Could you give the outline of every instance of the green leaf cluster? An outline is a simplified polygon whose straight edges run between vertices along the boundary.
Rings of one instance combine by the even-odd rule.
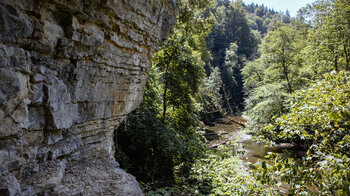
[[[144,96],[144,100],[139,108],[128,116],[123,125],[120,126],[116,133],[116,138],[118,146],[116,154],[116,159],[121,163],[122,167],[126,169],[137,177],[139,181],[149,183],[152,188],[162,187],[174,183],[174,178],[175,166],[182,165],[175,170],[179,173],[185,175],[194,159],[202,155],[203,151],[202,138],[198,132],[197,124],[199,120],[198,113],[200,106],[198,97],[200,88],[203,84],[205,74],[204,69],[205,59],[208,58],[208,54],[204,37],[208,35],[211,28],[212,18],[208,8],[216,3],[211,0],[205,0],[191,1],[183,0],[177,2],[177,23],[168,40],[161,44],[160,49],[154,56],[152,61],[153,65],[148,74],[148,79]]]
[[[289,95],[296,90],[306,88],[318,79],[322,79],[325,73],[333,71],[349,70],[350,28],[349,23],[350,19],[347,10],[349,10],[349,3],[343,0],[322,0],[309,5],[301,10],[297,18],[286,24],[278,23],[273,31],[268,32],[259,48],[260,58],[248,63],[242,68],[242,72],[245,90],[248,97],[245,101],[246,113],[252,120],[250,124],[251,129],[258,130],[265,133],[261,128],[271,122],[271,117],[280,115],[288,111],[288,107],[281,107],[281,104],[271,105],[265,105],[273,102],[272,97],[267,95],[258,95],[267,91],[260,91],[265,88],[275,92],[277,86],[283,86],[278,93],[281,99],[278,103],[285,103],[289,101]],[[260,105],[265,106],[265,114],[261,112]]]
[[[223,83],[221,84],[222,88],[221,93],[222,106],[230,113],[238,112],[242,110],[243,94],[243,84],[240,70],[246,59],[254,56],[256,52],[258,44],[260,40],[260,36],[250,30],[248,22],[247,15],[244,4],[240,1],[219,1],[213,12],[216,18],[216,22],[213,24],[211,32],[206,39],[206,42],[213,57],[206,62],[206,67],[207,75],[209,77],[213,68],[218,67],[220,72],[220,76]]]
[[[245,166],[242,162],[236,155],[237,144],[233,143],[230,143],[224,146],[221,146],[217,149],[206,149],[206,156],[202,157],[194,162],[191,168],[188,176],[176,176],[176,186],[167,187],[153,191],[146,185],[143,189],[149,190],[146,195],[202,195],[220,196],[224,195],[273,195],[275,193],[273,189],[261,184],[254,176],[247,172]]]
[[[350,73],[342,71],[338,73],[333,72],[325,75],[323,80],[318,81],[307,89],[295,92],[292,97],[290,113],[281,116],[264,129],[279,134],[274,134],[273,140],[282,140],[293,142],[299,147],[299,151],[305,153],[301,157],[286,153],[272,155],[274,159],[274,164],[264,167],[260,165],[258,172],[260,178],[267,182],[282,182],[290,184],[290,192],[294,194],[305,193],[313,194],[318,193],[334,195],[350,195],[350,189],[350,101]]]
[[[288,111],[288,107],[287,102],[291,93],[295,90],[301,88],[303,83],[303,77],[300,76],[300,68],[298,52],[299,52],[302,46],[297,44],[301,41],[301,37],[293,26],[280,26],[273,31],[269,32],[263,41],[260,47],[261,57],[255,61],[247,63],[242,69],[243,80],[245,89],[248,96],[245,100],[246,115],[250,117],[251,120],[248,127],[252,130],[257,131],[263,131],[262,128],[273,120],[272,117],[279,116]]]
[[[262,182],[288,189],[291,195],[350,195],[349,154],[350,150],[349,141],[349,108],[349,61],[350,17],[349,13],[350,7],[349,1],[339,0],[320,0],[302,9],[297,19],[286,25],[279,25],[265,36],[259,48],[260,58],[246,64],[242,71],[245,89],[248,96],[245,101],[246,107],[246,115],[250,116],[251,121],[248,127],[256,133],[256,138],[266,140],[271,144],[287,142],[293,146],[293,151],[287,150],[281,153],[270,153],[271,162],[264,162],[256,167],[256,174]]]

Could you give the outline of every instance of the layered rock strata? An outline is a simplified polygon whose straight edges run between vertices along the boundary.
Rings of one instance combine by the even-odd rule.
[[[114,153],[113,133],[126,115],[137,107],[142,100],[147,71],[151,65],[151,57],[161,42],[166,39],[175,22],[175,0],[12,0],[0,0],[0,195],[138,195],[142,194],[134,177],[119,169],[113,157]]]

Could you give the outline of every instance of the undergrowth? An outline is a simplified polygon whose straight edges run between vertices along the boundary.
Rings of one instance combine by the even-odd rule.
[[[261,184],[247,169],[245,164],[239,158],[236,152],[237,144],[232,142],[226,145],[220,146],[216,149],[206,149],[206,155],[202,158],[198,159],[193,163],[188,176],[180,176],[175,174],[175,183],[173,186],[165,187],[154,190],[152,190],[150,186],[146,184],[141,185],[146,196],[155,196],[190,195],[243,195],[273,195],[275,191],[271,188]]]

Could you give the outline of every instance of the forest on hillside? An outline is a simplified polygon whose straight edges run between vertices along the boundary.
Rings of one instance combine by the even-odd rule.
[[[142,104],[137,110],[130,114],[117,131],[117,141],[116,158],[123,168],[137,177],[147,195],[350,195],[350,32],[350,2],[346,0],[318,0],[299,10],[297,17],[256,4],[245,5],[242,1],[218,0],[178,0],[177,4],[178,12],[176,25],[172,33],[153,57],[153,65],[148,74],[148,79]],[[237,144],[229,142],[214,149],[205,145],[206,140],[203,136],[203,126],[214,122],[219,117],[229,118],[233,115],[243,115],[250,119],[244,126],[246,131],[253,135],[256,141],[272,146],[284,143],[290,144],[291,148],[276,152],[270,152],[267,156],[268,160],[245,165],[237,157]]]

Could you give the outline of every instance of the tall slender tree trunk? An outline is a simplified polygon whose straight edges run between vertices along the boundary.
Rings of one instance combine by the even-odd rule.
[[[164,123],[166,114],[167,107],[167,103],[166,105],[167,99],[166,101],[167,89],[167,82],[165,82],[163,96],[163,111],[162,120]]]
[[[334,68],[336,72],[339,72],[338,63],[338,55],[335,55],[334,62]]]
[[[349,60],[350,56],[349,58],[350,55],[350,52],[348,48],[347,48],[345,43],[343,43],[343,47],[346,61],[346,70],[349,71],[350,71],[349,64],[350,58]]]
[[[288,87],[288,90],[291,94],[293,91],[290,80],[288,75],[288,71],[287,66],[284,58],[282,61],[283,71],[283,73],[286,79]]]
[[[225,85],[222,81],[221,85],[222,91],[223,89],[224,97],[225,98],[229,111],[230,114],[233,114],[233,110],[231,106],[230,101],[231,98],[228,94],[225,88]]]
[[[292,93],[293,91],[291,84],[289,79],[288,74],[289,73],[285,72],[285,75],[288,86],[289,92]]]
[[[170,63],[172,59],[175,54],[169,55],[166,51],[165,53],[168,57],[169,58],[167,62],[164,75],[165,75],[164,82],[165,80],[164,84],[163,101],[163,110],[162,121],[164,122],[165,120],[167,108],[167,98],[168,82],[168,71],[170,64]]]

